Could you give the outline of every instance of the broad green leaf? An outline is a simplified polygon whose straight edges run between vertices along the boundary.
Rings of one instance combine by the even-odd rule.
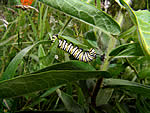
[[[137,23],[138,27],[137,31],[138,29],[138,38],[141,45],[144,49],[146,53],[146,54],[150,55],[150,45],[149,47],[150,43],[150,12],[147,10],[142,10],[144,11],[140,10],[142,11],[138,10],[140,11],[135,11],[135,14],[137,18]]]
[[[136,94],[140,94],[146,97],[149,97],[150,95],[150,86],[141,84],[134,82],[126,80],[116,79],[105,79],[104,82],[104,86],[111,86],[115,88],[119,88],[123,90],[127,90],[131,92]]]
[[[51,66],[49,66],[40,70],[36,71],[38,72],[33,72],[36,73],[43,72],[51,70],[88,70],[93,71],[96,69],[87,63],[82,62],[77,60],[73,60],[71,61],[70,61],[62,63],[55,64]]]
[[[112,96],[112,94],[114,90],[115,89],[111,89],[107,88],[108,89],[100,89],[96,97],[96,106],[100,106],[106,104],[108,104],[108,102]]]
[[[150,30],[149,32],[150,26],[150,20],[149,22],[150,18],[150,12],[147,10],[145,10],[133,11],[130,7],[124,0],[120,0],[120,1],[125,7],[129,13],[132,20],[136,27],[137,27],[138,39],[142,49],[143,49],[143,50],[145,54],[146,55],[150,55],[150,46],[149,48],[150,42],[149,38],[150,36]]]
[[[63,92],[58,89],[57,92],[58,95],[61,99],[68,111],[71,111],[75,113],[85,113],[83,107],[82,107],[78,104],[77,103],[74,99],[73,101],[73,98],[69,95]]]
[[[75,18],[88,24],[100,29],[107,34],[109,34],[118,35],[120,32],[120,28],[116,21],[115,21],[109,16],[104,12],[100,10],[99,10],[96,8],[79,0],[39,0],[39,1],[44,3],[48,5],[53,8],[65,13],[73,17],[74,18]]]
[[[48,41],[41,41],[39,42],[38,42],[32,45],[25,48],[18,53],[12,60],[7,67],[5,71],[2,75],[1,80],[6,80],[11,78],[14,77],[16,71],[18,66],[21,62],[24,56],[35,46],[41,43],[50,42]]]
[[[142,50],[139,44],[137,43],[127,43],[129,44],[124,44],[117,47],[118,48],[113,49],[109,55],[112,56],[119,56],[120,58],[120,56],[124,57],[139,56],[143,56],[144,55]]]
[[[51,70],[53,71],[49,71],[33,74],[31,74],[20,76],[17,77],[9,80],[1,81],[0,84],[0,98],[9,98],[23,95],[28,94],[33,92],[42,90],[54,87],[65,84],[75,81],[88,79],[92,78],[103,77],[110,77],[110,75],[108,72],[104,71],[93,71],[75,70]]]

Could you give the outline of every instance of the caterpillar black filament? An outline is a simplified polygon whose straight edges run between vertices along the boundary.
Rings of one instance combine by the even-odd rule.
[[[87,62],[89,62],[96,58],[96,53],[94,49],[92,48],[88,51],[83,51],[83,49],[78,47],[79,46],[75,46],[75,48],[71,42],[70,43],[66,43],[68,42],[64,39],[65,40],[59,39],[58,35],[54,35],[51,40],[53,41],[51,42],[55,42],[56,38],[57,39],[59,40],[59,44],[58,47],[63,50],[74,56],[74,57],[80,61]]]

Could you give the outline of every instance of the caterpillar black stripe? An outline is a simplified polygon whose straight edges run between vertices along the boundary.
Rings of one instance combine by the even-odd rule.
[[[54,35],[51,40],[52,40],[53,43],[57,38],[59,40],[59,44],[58,47],[63,50],[74,56],[74,57],[80,61],[87,62],[89,62],[96,58],[96,53],[94,49],[92,48],[88,51],[83,51],[83,49],[78,47],[79,46],[75,46],[75,48],[71,42],[70,43],[66,43],[68,42],[64,39],[65,40],[59,39],[58,35]]]

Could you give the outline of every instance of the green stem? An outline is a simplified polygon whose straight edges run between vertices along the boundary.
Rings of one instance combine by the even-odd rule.
[[[110,39],[109,42],[107,51],[106,56],[106,58],[103,65],[102,70],[102,71],[106,71],[108,67],[109,63],[109,59],[110,59],[109,53],[111,52],[115,45],[116,41],[116,39],[114,37]]]
[[[73,18],[69,17],[63,28],[60,30],[59,35],[62,35],[65,29],[72,19]]]
[[[147,0],[147,9],[150,10],[149,7],[149,0]]]
[[[136,69],[130,62],[128,59],[129,58],[125,58],[127,62],[131,68],[135,73],[136,74],[136,78],[139,78],[138,73]],[[135,81],[135,77],[134,77],[132,81]]]

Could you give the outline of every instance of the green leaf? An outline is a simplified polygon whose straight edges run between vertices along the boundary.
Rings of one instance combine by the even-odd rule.
[[[42,17],[44,5],[42,3],[41,7],[39,3],[40,10],[40,14],[39,17],[40,21],[39,24],[39,28],[40,32],[39,39],[40,39],[44,38],[42,37],[43,35],[43,17],[42,19],[43,15]]]
[[[43,64],[42,59],[45,55],[46,57],[44,49],[42,45],[43,44],[40,44],[38,50],[38,56],[40,60],[39,59],[40,69],[41,69],[45,67]]]
[[[46,21],[46,20],[48,12],[48,7],[47,7],[44,14],[43,18],[42,31],[42,38],[45,32],[45,29],[46,25],[45,27]]]
[[[150,91],[150,86],[141,84],[134,82],[126,80],[116,79],[105,79],[104,82],[104,86],[110,86],[122,89],[123,90],[127,90],[135,94],[140,94],[146,97],[149,97]]]
[[[49,50],[50,51],[47,56],[43,59],[44,61],[44,65],[48,66],[49,65],[50,65],[54,62],[55,58],[56,53],[57,55],[57,51],[58,43],[59,43],[57,39],[51,46]]]
[[[130,28],[124,32],[119,35],[118,39],[128,39],[129,37],[133,37],[133,33],[136,31],[136,27],[134,26]]]
[[[18,66],[22,60],[25,55],[31,50],[34,45],[30,45],[32,46],[27,46],[29,47],[25,48],[16,55],[14,59],[13,57],[13,59],[9,64],[5,71],[2,75],[2,80],[6,80],[12,78],[14,76]]]
[[[83,106],[86,104],[86,100],[84,94],[82,90],[79,86],[77,86],[78,96],[78,103]]]
[[[147,68],[145,68],[138,73],[139,77],[142,79],[146,78],[150,78],[150,72],[149,67]]]
[[[129,111],[127,107],[126,107],[122,104],[117,102],[116,105],[119,111],[119,113],[129,113]]]
[[[115,21],[109,16],[104,12],[100,10],[99,10],[96,8],[79,0],[39,0],[39,1],[44,3],[48,5],[53,8],[65,13],[73,17],[74,18],[75,18],[88,24],[100,29],[107,34],[109,34],[118,35],[120,32],[120,28],[116,21]]]
[[[3,41],[0,41],[0,46],[4,46],[9,43],[9,42],[19,36],[18,35],[17,33],[16,35],[14,35],[7,39]],[[21,32],[20,34],[22,34]]]
[[[20,76],[17,77],[9,80],[1,81],[0,84],[0,98],[9,98],[23,95],[28,94],[33,92],[42,90],[54,87],[75,81],[88,79],[93,78],[102,77],[100,76],[106,77],[110,77],[110,75],[108,72],[104,71],[93,71],[75,70],[51,70],[53,71],[49,71],[33,74],[31,74]]]
[[[139,44],[137,43],[127,43],[129,44],[124,44],[117,47],[118,48],[113,49],[109,55],[112,56],[120,56],[118,57],[122,56],[124,57],[139,56],[143,56],[144,55],[142,50]]]
[[[32,29],[33,31],[34,37],[37,37],[37,33],[38,35],[36,27],[33,21],[32,22],[32,18],[27,14],[27,16],[29,20],[29,21],[31,24]]]
[[[82,62],[77,60],[74,60],[70,61],[62,63],[55,64],[51,66],[49,66],[40,70],[38,70],[37,72],[33,72],[36,73],[43,72],[51,70],[87,70],[94,71],[95,69],[95,68],[87,63]]]
[[[60,86],[53,87],[48,90],[43,94],[39,97],[44,97],[48,96],[58,89],[62,87],[64,85],[58,85]]]
[[[111,73],[112,76],[115,77],[119,75],[123,72],[125,71],[126,67],[126,63],[123,64],[121,63],[116,64],[116,61],[115,63],[111,63],[109,66],[108,70],[106,70],[110,73]]]
[[[93,48],[98,48],[98,45],[96,40],[96,36],[94,35],[96,35],[94,31],[93,30],[89,30],[91,31],[86,31],[88,32],[84,33],[85,39],[84,41],[87,43],[88,47],[92,48],[95,47]]]
[[[132,20],[136,27],[137,27],[138,39],[142,49],[143,49],[143,50],[145,54],[146,55],[150,55],[150,46],[149,48],[150,42],[149,38],[150,36],[150,30],[149,32],[150,26],[150,20],[149,22],[150,18],[150,12],[147,10],[145,10],[133,11],[129,6],[124,0],[120,0],[120,1],[125,7],[129,13]]]
[[[136,18],[136,17],[133,10],[132,9],[124,0],[120,0],[120,3],[125,7],[129,14],[131,18],[131,19],[135,25],[137,25]]]
[[[24,108],[24,109],[28,109],[37,105],[42,102],[47,101],[47,99],[43,98],[39,98],[35,99],[33,103],[29,104],[27,104],[29,105]]]
[[[142,11],[136,11],[135,13],[137,18],[138,30],[138,38],[141,45],[141,47],[143,47],[146,53],[146,54],[150,55],[150,45],[149,47],[150,43],[150,38],[149,40],[150,36],[150,20],[149,22],[150,18],[150,12],[148,10],[144,10]]]
[[[45,52],[43,47],[40,43],[38,50],[38,57],[41,58],[45,56]]]
[[[18,53],[12,60],[7,67],[5,71],[2,75],[1,80],[6,80],[11,78],[14,77],[16,71],[18,66],[21,62],[24,56],[35,46],[41,43],[50,42],[48,41],[40,41],[32,45],[25,48]]]
[[[9,25],[2,38],[0,39],[3,40],[6,38],[7,38],[8,33],[11,32],[12,27],[15,27],[13,26],[15,22],[18,20],[16,19],[17,20],[13,22],[11,25]]]
[[[78,104],[77,103],[74,99],[73,101],[73,98],[69,95],[59,90],[57,90],[58,96],[60,97],[68,111],[71,111],[75,113],[85,113],[83,108]]]
[[[149,103],[147,103],[143,97],[139,97],[136,102],[137,109],[139,112],[140,113],[148,113],[150,110]]]
[[[115,89],[110,89],[106,88],[108,89],[100,89],[96,97],[96,106],[100,106],[106,104],[108,104],[108,102],[112,96],[112,94],[114,90]]]

